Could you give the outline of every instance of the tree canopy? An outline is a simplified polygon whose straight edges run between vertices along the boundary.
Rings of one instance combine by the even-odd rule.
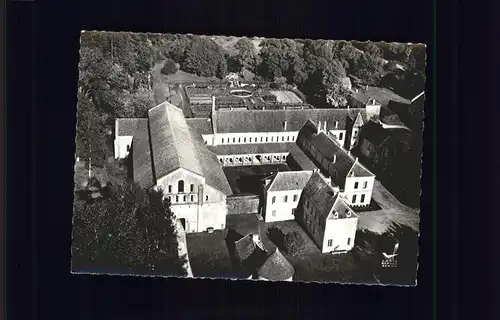
[[[215,42],[210,39],[203,37],[197,36],[192,39],[190,46],[186,49],[186,55],[183,67],[185,71],[205,77],[211,77],[215,76],[222,79],[227,73],[227,63],[223,50]]]
[[[248,38],[242,37],[235,45],[235,49],[237,50],[237,54],[235,60],[240,71],[243,69],[249,70],[253,72],[256,68],[259,62],[259,56],[252,42]]]
[[[76,200],[74,205],[73,242],[72,252],[73,256],[73,269],[88,271],[98,269],[102,271],[124,273],[156,274],[181,276],[186,274],[183,268],[185,257],[179,257],[176,229],[173,223],[174,216],[170,209],[170,205],[167,200],[162,200],[162,191],[147,190],[141,189],[138,185],[124,184],[118,186],[109,198],[88,202]]]
[[[261,49],[260,54],[261,58],[261,62],[258,69],[259,73],[264,79],[273,80],[282,76],[286,77],[288,82],[299,84],[305,80],[306,76],[304,68],[304,62],[302,56],[302,49],[296,41],[289,39],[267,39],[260,42]]]

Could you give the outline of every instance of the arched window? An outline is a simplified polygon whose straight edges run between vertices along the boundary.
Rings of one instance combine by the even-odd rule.
[[[179,193],[183,193],[184,191],[184,182],[183,180],[179,180],[178,183],[178,191]]]

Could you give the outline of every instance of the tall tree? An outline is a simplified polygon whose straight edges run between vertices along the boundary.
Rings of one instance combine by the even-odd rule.
[[[261,50],[260,52],[261,60],[259,67],[259,75],[265,79],[272,80],[279,77],[285,76],[288,82],[299,84],[305,80],[304,62],[302,56],[302,51],[298,43],[290,39],[267,39],[260,42]]]
[[[342,63],[343,67],[350,73],[351,73],[358,60],[362,56],[361,52],[354,47],[350,42],[346,41],[333,41],[331,47],[332,45],[332,55],[334,59]]]
[[[259,57],[256,51],[256,49],[252,42],[248,38],[244,37],[239,39],[235,45],[235,48],[238,52],[235,58],[240,70],[243,68],[252,71],[254,71],[257,65]]]
[[[183,266],[185,258],[179,256],[176,230],[173,224],[174,216],[167,201],[162,199],[161,191],[145,190],[136,185],[123,184],[117,186],[113,194],[108,198],[91,202],[76,200],[74,206],[73,248],[73,268],[82,269],[98,269],[110,272],[171,275],[186,275]]]
[[[186,50],[186,56],[183,68],[186,71],[196,74],[200,76],[209,77],[215,76],[221,78],[225,76],[227,72],[227,63],[223,52],[219,46],[213,41],[205,37],[196,36],[192,40],[190,47]]]
[[[333,58],[331,43],[323,40],[305,40],[303,50],[304,60],[307,66],[306,70],[308,73],[307,79],[303,84],[302,89],[309,98],[311,103],[325,104],[327,95],[331,95],[335,106],[344,105],[346,101],[347,90],[342,87],[342,78],[346,77],[346,72],[341,63]]]
[[[107,153],[105,142],[106,132],[106,128],[105,124],[107,116],[98,110],[95,106],[92,100],[80,92],[78,95],[77,110],[76,143],[76,148],[77,156],[83,157],[87,161],[87,165],[91,164],[93,166],[103,166]]]

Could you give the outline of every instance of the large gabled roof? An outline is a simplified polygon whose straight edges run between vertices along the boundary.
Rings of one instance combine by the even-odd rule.
[[[410,104],[410,100],[406,99],[402,97],[390,90],[385,88],[375,87],[367,87],[359,89],[357,92],[352,93],[352,97],[364,104],[366,104],[373,99],[379,102],[383,106],[388,105],[389,101],[393,101],[405,104]]]
[[[136,133],[139,128],[139,126],[145,122],[147,122],[147,118],[118,118],[116,119],[115,120],[115,124],[116,136],[132,136]]]
[[[203,135],[213,134],[213,130],[212,123],[210,119],[211,118],[187,118],[186,121],[190,127],[194,129],[199,133]]]
[[[331,211],[338,197],[338,192],[334,190],[332,186],[319,172],[314,172],[303,190],[302,195],[314,208],[321,218],[322,219],[326,219]]]
[[[283,191],[302,190],[305,186],[310,178],[313,172],[311,171],[285,171],[281,172],[277,172],[272,176],[272,180],[269,186],[268,191]]]
[[[298,145],[294,144],[287,158],[287,164],[292,168],[296,170],[313,170],[317,169],[317,167],[307,156],[300,148]]]
[[[215,154],[208,150],[200,134],[188,125],[181,110],[169,103],[165,102],[158,106],[149,110],[149,124],[151,145],[153,157],[153,168],[157,180],[177,169],[182,168],[196,174],[206,178],[206,183],[227,195],[231,194],[231,190],[220,164]]]
[[[332,163],[332,167],[335,173],[331,178],[339,186],[344,187],[345,179],[352,168],[354,173],[358,176],[373,176],[373,174],[365,168],[360,163],[354,164],[358,161],[353,157],[334,140],[328,136],[323,132],[317,133],[317,126],[309,120],[300,131],[297,139],[301,144],[305,141],[317,150],[322,153],[326,160]]]
[[[363,109],[339,109],[329,108],[327,109],[312,109],[290,110],[234,110],[230,111],[222,110],[217,111],[216,124],[218,133],[233,133],[256,132],[274,132],[297,131],[305,124],[308,119],[316,123],[321,122],[322,128],[326,120],[327,126],[327,130],[336,129],[342,130],[346,128],[347,117],[351,114],[355,114],[366,111]],[[284,127],[286,121],[286,131]]]
[[[147,118],[146,121],[142,121],[133,137],[132,142],[133,175],[134,181],[138,183],[141,187],[146,188],[152,187],[155,183],[154,173],[152,169],[152,157],[151,153]]]

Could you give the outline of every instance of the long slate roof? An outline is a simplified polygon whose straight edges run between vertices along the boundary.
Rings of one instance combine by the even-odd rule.
[[[211,186],[227,195],[232,193],[221,166],[216,156],[208,150],[200,134],[188,125],[184,117],[182,110],[169,103],[165,102],[149,110],[149,123],[154,172],[157,179],[166,175],[177,169],[182,168],[206,178],[206,183]]]
[[[116,134],[118,136],[133,136],[137,131],[142,123],[147,122],[147,118],[117,118],[116,120],[115,118]]]
[[[296,144],[292,147],[287,159],[287,163],[291,166],[295,166],[299,165],[297,169],[306,170],[313,170],[318,168]]]
[[[208,146],[208,149],[218,155],[259,154],[284,153],[289,152],[292,148],[295,143],[264,143],[262,144],[228,144],[212,146]]]
[[[345,179],[350,172],[354,172],[355,176],[361,177],[365,176],[368,177],[374,174],[365,168],[350,155],[335,141],[329,137],[323,132],[317,133],[317,126],[309,120],[300,131],[297,140],[306,141],[316,148],[316,150],[320,151],[327,160],[333,163],[334,157],[336,158],[333,167],[336,173],[331,179],[339,186],[344,186]]]
[[[155,183],[152,167],[152,161],[148,128],[148,122],[146,118],[145,121],[141,121],[139,127],[137,131],[134,135],[132,141],[133,173],[134,181],[138,183],[141,187],[146,188],[152,187]]]
[[[283,172],[278,172],[274,174],[270,185],[268,191],[281,191],[302,190],[305,186],[310,178],[313,172],[311,171],[285,171]]]
[[[375,87],[369,87],[366,89],[359,89],[358,92],[353,92],[352,96],[359,101],[364,104],[368,103],[372,99],[374,99],[380,103],[384,106],[388,104],[390,100],[393,101],[405,104],[410,104],[410,100],[404,98],[398,95],[390,90],[385,88]]]
[[[346,128],[347,117],[352,114],[355,115],[359,112],[366,113],[364,109],[360,108],[340,109],[329,108],[327,109],[313,109],[291,110],[238,110],[226,111],[221,110],[217,111],[216,127],[218,133],[232,133],[255,132],[285,132],[284,127],[284,122],[287,121],[287,126],[286,131],[299,131],[308,120],[315,122],[321,121],[321,126],[327,120],[327,129],[335,129],[335,121],[339,121],[337,129],[342,130]]]
[[[335,192],[332,186],[325,179],[319,172],[314,172],[303,190],[302,195],[315,209],[319,214],[322,219],[326,219],[331,211],[338,197],[338,192]]]
[[[282,255],[280,251],[276,248],[275,252],[270,255],[266,259],[263,264],[258,270],[258,275],[268,280],[275,281],[281,281],[286,280],[294,276],[294,269],[291,263]]]
[[[203,135],[212,134],[213,134],[213,129],[211,120],[208,118],[187,118],[186,121],[189,126],[194,129],[199,133]]]

